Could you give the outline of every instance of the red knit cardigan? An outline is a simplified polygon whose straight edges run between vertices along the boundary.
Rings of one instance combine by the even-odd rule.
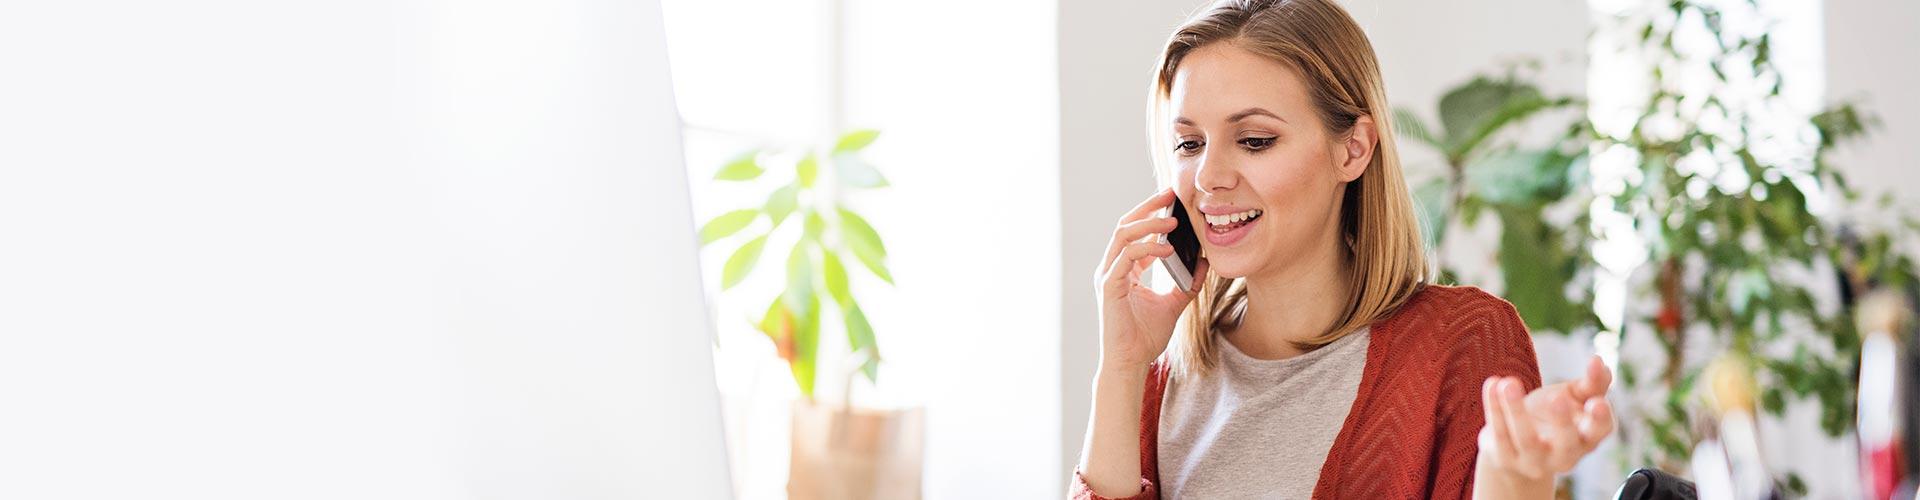
[[[1486,377],[1518,376],[1528,390],[1541,386],[1538,363],[1527,329],[1511,304],[1474,287],[1426,286],[1392,315],[1372,325],[1365,365],[1353,405],[1323,465],[1312,497],[1326,499],[1471,498],[1478,434],[1484,422],[1480,391]],[[1157,443],[1160,409],[1169,374],[1164,357],[1152,365],[1145,392],[1140,435],[1142,490],[1134,499],[1158,499]],[[1069,495],[1073,500],[1100,500],[1076,470]]]

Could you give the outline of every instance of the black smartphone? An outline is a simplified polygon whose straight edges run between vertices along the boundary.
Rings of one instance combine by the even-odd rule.
[[[1173,205],[1170,209],[1171,215],[1177,222],[1177,227],[1165,237],[1174,250],[1174,255],[1160,259],[1177,286],[1184,291],[1192,292],[1194,288],[1195,272],[1200,258],[1201,246],[1194,226],[1190,221],[1183,203],[1176,197]]]

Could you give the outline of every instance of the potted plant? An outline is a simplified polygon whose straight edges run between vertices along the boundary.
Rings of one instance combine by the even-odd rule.
[[[841,135],[830,149],[799,151],[797,156],[768,151],[749,151],[723,166],[713,178],[721,182],[772,185],[763,204],[725,212],[704,223],[699,230],[701,245],[737,240],[723,265],[721,283],[724,292],[746,280],[767,252],[770,239],[786,227],[793,244],[780,248],[785,285],[751,324],[771,341],[789,367],[801,396],[792,404],[792,432],[788,492],[791,499],[919,498],[925,414],[922,408],[886,409],[856,406],[850,398],[857,377],[876,382],[881,357],[872,327],[861,307],[849,269],[850,262],[887,285],[893,283],[882,238],[867,220],[843,200],[849,192],[887,187],[885,177],[858,155],[880,135],[875,130],[855,130]],[[838,403],[822,403],[815,395],[821,368],[820,346],[822,335],[836,329],[844,333],[848,348],[845,374]],[[772,169],[788,175],[766,175]],[[798,160],[777,162],[784,157]]]

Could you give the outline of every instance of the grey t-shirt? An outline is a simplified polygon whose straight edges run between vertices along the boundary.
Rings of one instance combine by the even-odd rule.
[[[1216,369],[1202,377],[1170,378],[1163,402],[1158,439],[1159,488],[1165,498],[1309,498],[1317,482],[1322,465],[1351,408],[1364,369],[1371,328],[1363,328],[1318,349],[1283,360],[1260,360],[1241,353],[1222,337],[1218,342]]]

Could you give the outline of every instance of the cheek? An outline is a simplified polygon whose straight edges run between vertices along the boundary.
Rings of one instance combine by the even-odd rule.
[[[1324,151],[1313,147],[1293,147],[1268,151],[1253,162],[1258,167],[1247,170],[1247,180],[1269,206],[1286,206],[1295,207],[1315,203],[1333,190],[1337,173]]]

